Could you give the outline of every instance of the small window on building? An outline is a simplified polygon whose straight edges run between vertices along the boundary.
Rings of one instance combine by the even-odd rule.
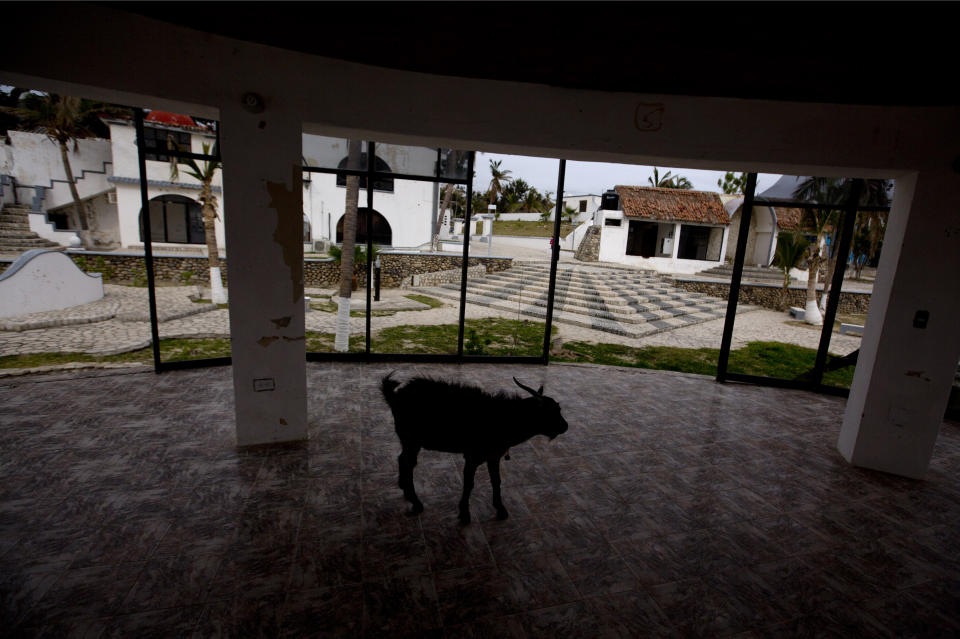
[[[580,200],[579,205],[579,213],[583,213],[587,211],[587,204],[588,204],[587,200]]]
[[[191,134],[188,132],[175,131],[153,127],[145,126],[144,131],[145,148],[153,148],[168,149],[168,139],[171,139],[186,151],[191,151]],[[146,153],[146,159],[154,161],[169,162],[169,156],[161,154],[151,153]]]
[[[608,218],[604,220],[605,226],[613,226],[617,227],[621,226],[621,220],[617,218]]]

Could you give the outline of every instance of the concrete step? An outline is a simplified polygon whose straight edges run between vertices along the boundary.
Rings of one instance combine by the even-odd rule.
[[[674,290],[673,286],[659,279],[612,279],[591,278],[580,276],[570,276],[562,277],[558,275],[557,286],[573,292],[592,294],[617,293],[623,291],[634,291],[632,292]],[[487,275],[486,279],[499,282],[522,282],[541,286],[545,289],[549,284],[549,273],[544,273],[516,271],[510,270]]]
[[[709,297],[674,289],[674,293],[659,295],[642,295],[625,294],[589,297],[566,294],[558,287],[555,297],[555,308],[562,308],[568,311],[594,315],[632,323],[683,314],[685,308],[696,307],[693,312],[725,307],[725,302]],[[513,302],[546,306],[548,295],[547,288],[515,288],[499,286],[493,283],[475,282],[468,284],[468,291],[476,294],[485,295]],[[459,291],[459,284],[443,285],[450,290]]]
[[[35,232],[29,230],[29,228],[25,229],[10,229],[0,228],[0,242],[10,239],[31,239],[39,237]]]
[[[30,230],[29,224],[26,220],[21,222],[0,222],[0,232],[7,230]]]
[[[567,324],[623,336],[637,338],[677,328],[723,317],[723,311],[716,311],[686,314],[647,321],[643,323],[626,323],[606,318],[554,309],[553,322]],[[526,305],[517,306],[494,297],[467,292],[467,302],[473,304],[544,320],[546,316],[546,306]],[[431,289],[434,295],[455,301],[459,299],[459,294],[449,290]],[[745,307],[744,311],[753,310]]]

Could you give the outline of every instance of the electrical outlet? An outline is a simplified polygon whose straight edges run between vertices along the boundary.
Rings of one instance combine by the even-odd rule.
[[[275,390],[275,382],[274,378],[258,378],[253,380],[253,383],[255,392],[271,391]]]

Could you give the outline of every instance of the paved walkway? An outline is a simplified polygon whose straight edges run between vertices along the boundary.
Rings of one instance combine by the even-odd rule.
[[[104,300],[65,310],[6,319],[0,330],[0,356],[44,352],[77,352],[98,355],[107,355],[143,348],[150,344],[150,330],[146,289],[108,285]],[[158,310],[162,319],[159,328],[161,338],[194,337],[229,337],[228,311],[194,303],[189,299],[197,287],[158,287]],[[625,337],[569,324],[555,324],[559,337],[566,341],[625,344],[634,346],[659,345],[719,348],[724,319],[720,318],[698,324],[681,327],[640,338]],[[737,348],[751,341],[778,341],[816,348],[819,341],[820,329],[789,321],[787,314],[765,310],[737,315],[732,346]],[[399,311],[392,315],[371,318],[372,330],[378,331],[391,326],[454,324],[458,321],[458,305],[453,301],[435,309]],[[315,311],[306,314],[306,330],[330,333],[334,331],[336,313]],[[385,289],[382,293],[383,301],[374,306],[375,310],[388,308],[409,294],[432,295],[432,288],[417,289]],[[516,313],[469,304],[465,312],[468,319],[491,317],[524,318]],[[831,343],[831,352],[846,354],[860,347],[860,337],[834,334]],[[358,333],[364,332],[365,318],[358,317],[351,320],[353,330]],[[331,294],[332,290],[306,289],[316,302],[321,294]],[[13,327],[28,330],[8,330]]]

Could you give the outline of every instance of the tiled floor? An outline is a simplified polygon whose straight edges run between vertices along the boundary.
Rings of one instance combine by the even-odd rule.
[[[221,636],[616,637],[744,634],[748,636],[960,636],[960,425],[944,423],[927,481],[912,481],[849,467],[833,448],[844,401],[799,392],[715,383],[703,376],[568,365],[534,366],[399,366],[398,378],[421,372],[507,389],[513,374],[559,399],[571,429],[552,443],[540,438],[515,449],[503,466],[508,521],[496,521],[483,469],[471,504],[475,523],[462,527],[456,520],[460,459],[424,451],[414,477],[427,511],[414,518],[396,486],[397,443],[388,410],[375,386],[387,366],[309,364],[310,442],[280,449],[239,451],[234,448],[230,368],[151,374],[4,380],[0,388],[0,634],[12,636]]]

